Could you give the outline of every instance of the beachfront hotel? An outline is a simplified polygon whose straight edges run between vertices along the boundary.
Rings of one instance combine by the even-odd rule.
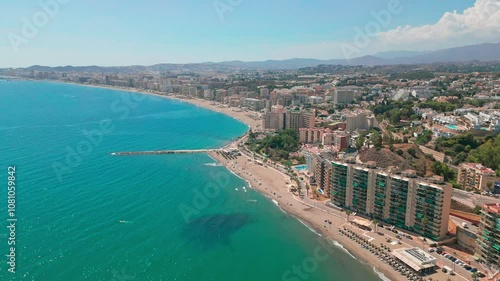
[[[373,162],[363,166],[333,160],[331,178],[331,199],[333,204],[341,208],[345,208],[362,215],[376,219],[406,230],[412,231],[433,240],[441,240],[445,237],[448,230],[448,219],[450,210],[452,189],[451,185],[445,184],[438,178],[422,179],[416,177],[414,171],[400,172],[396,169],[387,170],[375,169]]]
[[[481,219],[479,229],[476,251],[476,256],[478,256],[480,260],[486,263],[499,267],[500,253],[500,205],[496,204],[485,204],[482,208],[481,215]]]

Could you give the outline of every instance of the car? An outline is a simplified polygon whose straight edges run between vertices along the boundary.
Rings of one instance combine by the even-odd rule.
[[[392,232],[398,234],[398,231],[396,229],[392,229]]]
[[[479,271],[475,268],[471,268],[469,271],[473,273]]]
[[[469,270],[472,268],[470,266],[465,264],[463,267],[465,268],[463,269]]]
[[[453,262],[455,262],[457,259],[458,258],[452,257],[449,259]]]
[[[447,269],[443,267],[442,270],[443,273],[447,273]]]
[[[450,255],[445,252],[443,252],[443,256],[446,258],[448,258],[452,256]]]
[[[399,235],[394,236],[398,239],[401,239],[401,236]]]
[[[428,251],[430,253],[434,252],[436,250],[433,248],[429,248]]]
[[[411,240],[413,240],[412,236],[407,234],[405,237]]]
[[[442,254],[444,252],[441,250],[436,250],[437,255],[438,254]]]
[[[481,272],[478,271],[477,273],[480,278],[483,278],[487,276]]]
[[[376,225],[379,227],[383,227],[383,224],[379,223]]]

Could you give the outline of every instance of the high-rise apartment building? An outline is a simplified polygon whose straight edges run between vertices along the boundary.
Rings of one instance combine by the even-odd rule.
[[[285,122],[285,128],[288,129],[293,129],[298,131],[301,128],[314,128],[315,126],[315,112],[311,112],[311,113],[301,111],[297,112],[292,111],[288,111],[287,113],[286,111]]]
[[[263,129],[281,130],[282,129],[293,129],[299,131],[300,128],[314,128],[315,124],[315,113],[301,112],[294,112],[289,111],[285,112],[268,112],[263,115]]]
[[[359,214],[376,219],[419,234],[425,237],[435,240],[440,240],[444,238],[448,230],[448,220],[451,202],[451,185],[443,184],[438,178],[426,179],[416,178],[412,172],[399,173],[386,171],[374,168],[373,164],[364,166],[345,163],[333,160],[331,178],[331,202],[341,208],[346,208]]]
[[[333,93],[333,103],[336,104],[349,104],[353,102],[354,101],[355,93],[354,91],[348,90],[338,90]]]
[[[332,168],[330,160],[321,155],[314,155],[313,163],[314,167],[314,179],[316,184],[318,188],[322,190],[323,194],[328,197],[331,197],[331,176]]]
[[[266,112],[268,113],[263,114],[262,124],[262,128],[268,130],[283,130],[285,127],[285,113],[283,112]]]
[[[482,208],[481,215],[481,219],[480,223],[476,250],[476,254],[482,262],[496,266],[498,270],[500,266],[500,204],[485,204]]]

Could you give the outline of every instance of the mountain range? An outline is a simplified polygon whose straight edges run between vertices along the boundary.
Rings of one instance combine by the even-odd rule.
[[[165,63],[148,66],[139,66],[141,65],[129,66],[104,67],[98,66],[66,66],[52,67],[35,65],[24,69],[26,70],[43,71],[82,72],[132,73],[152,71],[172,71],[176,70],[193,71],[215,70],[219,71],[248,70],[291,70],[306,67],[313,67],[319,65],[363,65],[367,66],[386,65],[415,64],[446,63],[481,62],[500,62],[500,42],[498,43],[488,43],[458,47],[429,52],[396,51],[392,52],[386,52],[368,56],[364,56],[351,59],[337,59],[325,60],[298,58],[283,60],[274,60],[247,62],[243,61],[227,61],[215,63],[213,62],[186,64],[173,64]]]

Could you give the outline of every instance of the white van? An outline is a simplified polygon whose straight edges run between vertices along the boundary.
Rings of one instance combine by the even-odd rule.
[[[451,275],[455,275],[455,273],[453,269],[447,266],[444,266],[443,268],[443,272],[445,272]]]

